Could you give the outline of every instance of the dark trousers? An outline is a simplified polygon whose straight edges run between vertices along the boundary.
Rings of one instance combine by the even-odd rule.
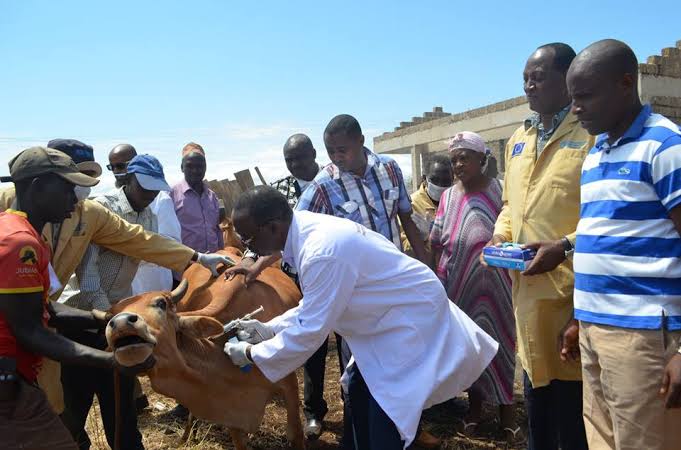
[[[582,382],[572,381],[552,380],[549,385],[533,389],[529,378],[525,372],[524,377],[524,393],[528,418],[528,450],[588,450],[582,413]]]
[[[308,360],[304,366],[304,403],[303,410],[307,420],[313,419],[322,420],[328,411],[327,404],[323,397],[324,389],[324,381],[326,358],[328,351],[328,337],[322,345]],[[341,390],[344,404],[343,433],[343,439],[342,448],[347,449],[352,449],[352,427],[351,414],[349,402]],[[349,348],[340,335],[336,334],[336,343],[341,377],[352,355]]]
[[[357,366],[354,364],[348,368],[349,381],[348,386],[349,402],[353,412],[352,420],[354,443],[354,450],[402,450],[404,445],[396,426],[376,401],[369,390]]]
[[[85,425],[95,394],[99,401],[102,420],[108,444],[113,449],[115,436],[115,399],[113,375],[113,370],[63,364],[61,378],[64,394],[65,409],[61,416],[62,420],[81,450],[86,450],[90,448],[91,442],[85,430]],[[134,399],[134,377],[128,377],[120,375],[120,412],[121,420],[120,439],[121,449],[132,450],[143,450],[142,437],[137,428],[137,415]],[[67,337],[79,343],[100,349],[106,349],[106,342],[103,336],[92,332],[65,332]]]

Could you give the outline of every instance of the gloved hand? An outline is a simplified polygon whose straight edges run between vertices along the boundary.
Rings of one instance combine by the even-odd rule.
[[[236,264],[233,260],[226,256],[214,253],[209,254],[203,253],[198,253],[197,262],[211,271],[213,277],[217,277],[219,274],[216,267],[220,264],[224,264],[228,267],[234,266]]]
[[[252,319],[250,320],[238,320],[235,327],[238,329],[237,336],[240,341],[244,341],[252,344],[256,344],[274,337],[275,333],[265,324],[257,320]]]
[[[224,352],[231,360],[237,367],[243,367],[253,363],[247,356],[246,353],[251,344],[246,342],[242,342],[234,343],[226,342],[224,346]]]

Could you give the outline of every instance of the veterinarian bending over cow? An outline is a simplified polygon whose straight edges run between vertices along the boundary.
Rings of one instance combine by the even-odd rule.
[[[278,381],[301,366],[333,330],[346,339],[354,356],[341,380],[351,402],[355,449],[404,449],[414,440],[422,410],[451,398],[470,386],[479,376],[495,355],[498,345],[448,299],[441,283],[430,269],[420,262],[403,254],[383,236],[349,220],[302,211],[292,211],[283,195],[271,187],[258,186],[242,194],[233,211],[234,226],[246,245],[262,256],[282,251],[284,261],[297,269],[303,296],[299,306],[265,323],[254,320],[240,322],[240,343],[225,343],[224,351],[237,366],[253,364],[272,382]]]

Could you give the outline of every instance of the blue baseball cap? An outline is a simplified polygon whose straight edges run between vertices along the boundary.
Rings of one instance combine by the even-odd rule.
[[[134,174],[141,187],[146,190],[155,191],[170,191],[170,188],[165,179],[162,165],[156,157],[146,154],[136,156],[128,163],[127,170],[127,174]]]
[[[61,151],[71,157],[81,172],[93,177],[99,177],[102,173],[102,168],[95,160],[93,147],[80,141],[73,139],[53,139],[48,142],[47,147],[50,148]]]

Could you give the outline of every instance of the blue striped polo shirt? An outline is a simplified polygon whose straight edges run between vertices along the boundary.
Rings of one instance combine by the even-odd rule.
[[[607,134],[600,136],[583,163],[581,182],[581,207],[574,256],[575,284],[575,317],[581,321],[627,328],[681,330],[681,238],[668,213],[681,204],[681,133],[678,126],[663,116],[652,113],[650,105],[646,105],[623,136],[610,146],[607,141]]]

